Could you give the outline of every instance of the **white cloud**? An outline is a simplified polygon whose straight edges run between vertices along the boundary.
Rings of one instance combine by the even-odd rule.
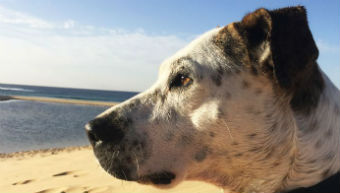
[[[1,23],[12,24],[17,24],[22,25],[27,27],[36,28],[45,28],[49,29],[54,27],[52,24],[41,19],[31,16],[5,8],[0,6],[0,21]]]
[[[67,29],[73,28],[75,24],[75,21],[73,20],[68,20],[64,22],[64,28]]]
[[[141,29],[134,31],[129,31],[122,29],[116,29],[98,28],[94,26],[90,26],[80,25],[71,19],[59,24],[50,22],[21,13],[13,11],[0,7],[0,63],[1,67],[0,76],[0,82],[23,84],[46,85],[72,87],[104,89],[129,90],[143,90],[150,86],[156,79],[158,67],[162,60],[169,56],[187,43],[187,41],[178,37],[171,35],[148,35]]]

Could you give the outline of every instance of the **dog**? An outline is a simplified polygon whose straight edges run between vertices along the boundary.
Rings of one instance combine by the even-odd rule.
[[[185,180],[197,180],[211,183],[222,188],[227,192],[240,193],[258,192],[265,193],[296,191],[312,186],[331,178],[339,179],[340,161],[340,95],[339,91],[317,65],[318,51],[307,22],[306,9],[301,6],[273,10],[260,9],[248,14],[240,21],[214,29],[204,34],[161,64],[158,79],[151,88],[120,104],[111,108],[99,115],[85,126],[87,134],[100,165],[110,174],[120,179],[153,185],[160,188],[171,188]],[[335,180],[337,193],[340,181]],[[321,188],[323,192],[332,193],[325,189]]]

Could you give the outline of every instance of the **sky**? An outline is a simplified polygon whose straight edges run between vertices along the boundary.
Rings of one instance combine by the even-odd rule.
[[[220,1],[214,0],[174,0],[168,1],[150,0],[146,1],[134,0],[127,1],[105,0],[98,1],[86,0],[0,0],[0,83],[98,89],[111,90],[142,91],[150,87],[157,78],[157,73],[161,62],[201,34],[217,26],[224,26],[232,22],[241,20],[244,15],[261,7],[272,9],[288,6],[301,5],[307,7],[309,25],[320,52],[318,62],[320,66],[336,85],[340,88],[340,0],[323,1],[319,0],[277,0],[273,1],[265,0]]]

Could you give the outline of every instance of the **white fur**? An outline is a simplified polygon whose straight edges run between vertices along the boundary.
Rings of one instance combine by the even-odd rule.
[[[215,85],[211,77],[216,71],[219,65],[223,64],[223,70],[227,72],[235,68],[234,64],[225,58],[221,52],[211,40],[221,28],[216,28],[203,35],[170,58],[164,61],[160,67],[158,80],[150,89],[100,115],[105,116],[115,110],[120,109],[124,115],[132,117],[134,121],[133,127],[129,129],[129,137],[146,133],[150,144],[150,157],[144,163],[139,165],[137,175],[142,176],[151,172],[168,171],[174,172],[177,176],[175,182],[166,187],[171,187],[184,180],[200,180],[209,182],[219,186],[230,192],[238,191],[271,193],[278,190],[285,190],[300,186],[308,186],[316,183],[321,180],[319,174],[327,168],[331,168],[331,174],[340,170],[340,151],[339,146],[340,136],[340,118],[334,115],[334,105],[340,106],[340,99],[339,92],[325,76],[326,86],[319,105],[312,115],[308,117],[301,115],[296,115],[291,109],[287,98],[275,98],[272,81],[263,76],[253,76],[247,72],[242,72],[238,74],[224,74],[221,80],[222,86]],[[194,77],[192,85],[184,90],[169,90],[169,78],[171,74],[180,71],[182,66],[190,68]],[[325,133],[326,129],[332,129],[333,135],[319,150],[313,148],[315,144]],[[303,133],[301,128],[310,126],[316,118],[320,127],[314,134]],[[335,151],[337,155],[326,163],[320,160],[326,153]],[[128,110],[127,105],[136,100],[140,100],[141,104],[133,110]],[[260,59],[263,60],[269,56],[269,50],[266,50]],[[185,59],[179,64],[174,65],[177,60],[188,56],[190,60]],[[312,168],[317,170],[313,173],[306,173],[302,172]],[[154,94],[157,89],[164,98]],[[307,163],[312,159],[318,159],[312,164]],[[250,87],[244,88],[247,82]],[[196,79],[201,76],[201,80]],[[260,89],[260,94],[256,93]]]

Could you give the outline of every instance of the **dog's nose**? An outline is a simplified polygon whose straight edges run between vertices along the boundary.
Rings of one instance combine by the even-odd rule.
[[[122,128],[124,124],[122,124],[119,120],[115,119],[105,118],[96,118],[88,123],[85,127],[86,132],[90,142],[93,147],[97,144],[104,143],[102,142],[109,143],[115,145],[119,144],[121,140],[122,140],[124,136],[124,131],[123,133],[124,128]]]

